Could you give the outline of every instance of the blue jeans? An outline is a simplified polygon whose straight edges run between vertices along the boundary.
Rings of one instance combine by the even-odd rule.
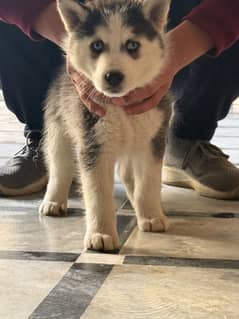
[[[16,27],[0,22],[0,80],[6,104],[9,110],[15,114],[19,121],[26,124],[25,133],[32,131],[37,131],[41,132],[43,125],[43,111],[42,106],[51,80],[62,59],[60,50],[53,44],[48,41],[32,41],[18,29]]]
[[[172,88],[176,101],[175,106],[175,112],[171,128],[174,134],[179,137],[186,139],[192,139],[211,140],[217,126],[217,122],[225,117],[228,113],[233,100],[239,96],[239,63],[238,59],[239,53],[239,42],[236,43],[217,58],[213,58],[205,55],[178,73],[173,83]],[[172,3],[169,18],[169,24],[168,29],[174,28],[187,13],[191,11],[193,7],[202,1],[197,0],[174,0]]]

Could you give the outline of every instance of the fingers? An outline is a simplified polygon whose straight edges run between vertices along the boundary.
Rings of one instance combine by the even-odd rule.
[[[87,89],[89,91],[90,89],[94,90],[94,94],[93,94],[92,98],[94,101],[99,103],[103,101],[104,103],[105,104],[110,103],[110,98],[107,97],[101,93],[97,91],[89,80],[81,73],[76,72],[72,67],[68,66],[68,72],[73,82],[76,87],[78,92],[82,91],[82,92]]]
[[[120,106],[128,105],[137,103],[137,102],[145,100],[155,94],[159,89],[159,85],[155,80],[154,82],[150,84],[143,88],[138,88],[130,92],[130,93],[123,97],[117,98],[113,98],[111,99],[114,104]]]
[[[99,117],[103,117],[106,113],[103,107],[102,107],[96,102],[98,101],[102,101],[106,102],[106,99],[101,93],[97,92],[89,80],[81,73],[77,72],[68,64],[67,65],[67,71],[73,82],[80,97],[82,101],[88,109],[91,112],[99,116]],[[89,95],[93,96],[90,99]],[[88,93],[90,92],[91,94]]]
[[[79,81],[80,77],[77,76],[77,82],[74,82],[74,84],[79,95],[82,101],[88,109],[91,112],[101,117],[103,117],[106,113],[103,107],[100,106],[95,100],[97,92],[92,85],[88,82],[83,85],[82,82]]]
[[[131,92],[127,95],[123,97],[115,98],[108,98],[96,90],[90,81],[81,73],[76,72],[70,65],[67,65],[67,70],[78,92],[80,97],[85,105],[89,110],[91,112],[101,117],[106,114],[105,108],[99,106],[111,103],[123,107],[126,113],[130,115],[134,115],[142,113],[147,111],[154,107],[159,103],[161,99],[167,92],[171,84],[171,78],[166,80],[159,86],[159,79],[156,79],[155,81],[143,88],[137,89]]]
[[[164,86],[166,87],[163,87],[159,90],[153,95],[147,99],[140,103],[139,103],[129,106],[124,107],[125,112],[130,115],[135,115],[143,113],[157,106],[162,98],[167,92],[169,88],[167,87],[169,86]]]
[[[80,96],[80,97],[82,101],[91,113],[93,113],[101,117],[105,116],[106,112],[104,108],[103,108],[92,100],[90,99],[89,98],[87,94],[84,94]]]

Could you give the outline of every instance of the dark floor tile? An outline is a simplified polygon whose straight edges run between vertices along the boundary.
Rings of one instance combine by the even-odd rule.
[[[63,278],[39,306],[29,318],[30,319],[79,319],[84,312],[112,269],[112,265],[94,264],[74,264],[72,267]]]
[[[119,235],[121,247],[127,239],[134,228],[136,224],[136,219],[134,216],[118,215],[117,216],[117,227]]]
[[[189,258],[166,257],[148,256],[126,256],[124,260],[124,264],[147,265],[173,266],[174,267],[197,267],[201,268],[232,269],[239,269],[239,260],[233,260],[211,259]]]
[[[44,252],[24,251],[0,251],[0,259],[19,260],[26,260],[47,261],[55,261],[60,262],[58,261],[65,262],[75,262],[80,255],[80,254],[69,253],[49,252]]]

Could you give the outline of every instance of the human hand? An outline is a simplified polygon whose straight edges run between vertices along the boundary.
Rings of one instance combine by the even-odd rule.
[[[206,53],[209,49],[213,47],[213,42],[207,34],[199,28],[188,21],[185,21],[167,34],[168,52],[159,75],[152,83],[143,88],[136,89],[123,97],[115,98],[108,98],[96,91],[92,84],[81,74],[80,74],[68,67],[68,71],[74,83],[81,98],[90,111],[100,116],[105,116],[105,110],[100,105],[111,103],[123,108],[127,114],[139,114],[147,111],[156,106],[168,91],[171,86],[174,76],[183,68],[202,55]]]
[[[167,54],[165,59],[163,62],[163,66],[158,77],[150,84],[143,88],[136,89],[122,98],[115,98],[111,100],[114,104],[124,108],[125,111],[129,114],[140,114],[156,106],[167,92],[170,88],[174,77],[179,71],[205,53],[214,46],[212,40],[207,33],[202,30],[197,26],[188,21],[183,21],[178,27],[167,33],[166,37],[167,49]]]
[[[101,117],[103,117],[106,113],[105,109],[101,106],[107,103],[109,103],[109,98],[108,98],[96,90],[92,83],[81,73],[77,72],[67,61],[67,71],[74,84],[77,91],[82,101],[88,109],[91,112]]]
[[[93,85],[83,74],[76,71],[67,62],[67,71],[74,84],[79,95],[81,99],[86,106],[90,112],[94,113],[101,117],[105,115],[106,112],[102,105],[112,103],[123,108],[127,114],[132,115],[143,113],[157,105],[170,88],[173,79],[173,75],[169,72],[165,72],[160,74],[154,81],[145,87],[136,89],[125,96],[117,98],[109,98],[104,95],[96,90]]]
[[[177,27],[167,34],[167,43],[169,43],[168,52],[168,57],[165,69],[153,82],[144,88],[135,90],[122,98],[116,98],[110,99],[96,91],[90,81],[86,79],[83,75],[78,73],[69,66],[67,67],[69,75],[74,83],[79,94],[85,104],[91,112],[95,113],[99,116],[104,116],[105,112],[104,108],[100,106],[110,102],[123,107],[128,114],[138,114],[146,111],[157,105],[161,99],[167,92],[171,85],[174,75],[181,69],[205,53],[214,46],[213,42],[209,35],[197,26],[188,21],[184,21]],[[42,36],[61,46],[65,33],[65,29],[56,7],[56,2],[48,4],[40,13],[33,24],[33,29]]]
[[[113,98],[111,99],[114,104],[123,108],[127,114],[132,115],[140,114],[149,110],[157,106],[160,101],[166,94],[170,88],[175,74],[169,71],[165,71],[160,74],[152,83],[143,88],[138,88],[128,93],[126,96],[118,98]]]

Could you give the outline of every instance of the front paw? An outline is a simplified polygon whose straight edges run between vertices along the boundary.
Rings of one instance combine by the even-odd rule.
[[[119,247],[119,241],[118,236],[117,234],[113,235],[105,234],[107,233],[93,232],[87,232],[87,235],[86,233],[84,242],[86,250],[87,249],[103,251],[113,251],[118,249]]]
[[[67,204],[65,203],[61,203],[50,201],[46,201],[44,200],[41,204],[39,208],[39,214],[43,215],[52,216],[61,216],[66,214],[67,208]]]
[[[161,217],[151,218],[140,218],[138,221],[138,226],[141,231],[146,232],[165,232],[169,227],[170,223],[167,217],[165,216],[159,216]]]

